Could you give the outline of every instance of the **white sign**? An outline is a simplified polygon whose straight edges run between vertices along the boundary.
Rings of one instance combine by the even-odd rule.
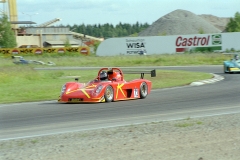
[[[96,52],[97,56],[105,56],[126,55],[137,55],[143,51],[148,55],[155,54],[172,54],[180,52],[191,51],[224,51],[233,49],[240,50],[240,32],[232,32],[230,33],[224,33],[208,34],[184,35],[162,36],[136,37],[115,38],[111,38],[104,41],[100,44]]]
[[[134,98],[140,97],[139,96],[139,91],[136,87],[134,90]]]

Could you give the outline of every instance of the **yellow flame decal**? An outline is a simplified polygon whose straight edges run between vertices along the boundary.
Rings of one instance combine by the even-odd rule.
[[[81,89],[82,92],[89,98],[90,98],[89,94],[83,89]]]
[[[126,97],[122,89],[122,87],[124,84],[123,82],[122,84],[118,84],[117,88],[116,97],[117,99],[118,97],[118,92],[120,89],[121,93],[125,96],[123,97]]]
[[[77,90],[67,91],[66,94],[69,94],[77,91],[81,89],[75,89]]]
[[[79,89],[75,90],[66,92],[66,94],[68,94],[81,90],[89,99],[90,97],[90,95],[83,89]]]
[[[93,84],[91,85],[86,87],[86,89],[93,88],[95,88],[97,86]]]

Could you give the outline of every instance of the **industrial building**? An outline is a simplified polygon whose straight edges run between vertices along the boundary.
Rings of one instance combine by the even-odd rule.
[[[18,21],[18,17],[17,6],[16,0],[0,0],[0,3],[7,4],[8,6],[8,10],[6,11],[2,11],[3,14],[7,14],[9,18],[9,20],[12,26],[12,28],[15,32],[17,44],[16,48],[22,48],[27,47],[25,48],[37,47],[46,48],[44,47],[51,48],[64,47],[66,43],[72,47],[79,47],[86,46],[85,42],[92,41],[102,41],[103,39],[90,36],[70,31],[71,30],[67,27],[59,27],[51,26],[56,22],[57,22],[61,20],[60,18],[56,18],[52,20],[46,22],[42,24],[33,26],[33,24],[37,24],[35,22],[29,21]],[[26,27],[19,27],[19,24],[24,24],[28,26]]]

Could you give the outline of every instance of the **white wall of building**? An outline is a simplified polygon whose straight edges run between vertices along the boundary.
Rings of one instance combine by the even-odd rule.
[[[107,39],[100,44],[97,50],[96,54],[99,56],[104,56],[127,55],[134,55],[138,54],[141,49],[145,50],[147,55],[156,54],[167,54],[165,53],[172,54],[174,53],[195,50],[200,50],[206,48],[211,50],[224,51],[228,49],[234,48],[236,50],[240,50],[240,32],[233,32],[231,33],[227,33],[205,34],[181,35],[165,36],[159,36],[139,37],[135,37],[113,38]]]
[[[40,47],[41,45],[39,36],[17,36],[16,39],[17,43],[17,47],[21,46],[22,45],[36,45]]]

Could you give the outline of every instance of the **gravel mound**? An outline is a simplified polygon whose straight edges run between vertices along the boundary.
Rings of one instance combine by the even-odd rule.
[[[221,30],[217,28],[212,24],[209,21],[205,20],[207,18],[201,18],[201,16],[199,16],[191,12],[183,10],[176,10],[162,17],[153,23],[153,24],[143,31],[139,33],[139,36],[151,36],[172,35],[180,35],[195,34],[199,34],[201,30],[204,33],[218,33],[222,32]]]
[[[227,25],[230,21],[230,18],[222,17],[218,17],[213,15],[205,14],[201,14],[203,15],[199,15],[199,16],[213,25],[217,28],[221,30],[222,31],[224,31],[225,30]]]

